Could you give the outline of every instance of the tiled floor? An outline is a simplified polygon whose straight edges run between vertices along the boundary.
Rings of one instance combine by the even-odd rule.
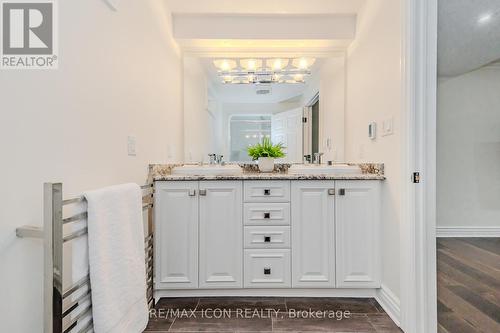
[[[259,297],[210,297],[208,298],[164,298],[159,301],[151,315],[149,324],[145,332],[200,332],[204,331],[217,332],[389,332],[401,332],[375,300],[370,298],[279,298],[271,297],[267,298]],[[297,318],[299,313],[302,318]]]
[[[439,238],[437,242],[438,310],[438,331],[444,333],[500,332],[500,238]]]

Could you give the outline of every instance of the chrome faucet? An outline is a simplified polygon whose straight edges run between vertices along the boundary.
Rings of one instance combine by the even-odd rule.
[[[220,165],[224,164],[223,159],[223,155],[220,155],[213,153],[209,154],[208,153],[209,159],[209,164],[212,165],[216,165],[214,164]]]
[[[317,152],[319,153],[314,153],[313,162],[315,164],[320,165],[321,163],[322,155],[323,157],[324,153],[321,153]]]
[[[212,165],[216,164],[216,154],[214,153],[210,153],[212,154],[208,154],[209,158],[209,164]]]

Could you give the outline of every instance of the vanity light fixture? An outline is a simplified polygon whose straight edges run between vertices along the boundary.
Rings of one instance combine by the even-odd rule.
[[[233,59],[217,59],[213,61],[214,66],[218,69],[218,73],[223,83],[228,84],[285,84],[297,84],[304,83],[307,76],[311,75],[310,67],[315,63],[315,58],[300,57],[302,58],[275,58],[259,59],[255,58]]]
[[[293,59],[292,64],[293,67],[303,70],[305,70],[309,68],[315,63],[315,59],[313,58],[308,58],[302,57],[304,58],[299,58]]]
[[[262,60],[258,59],[241,59],[240,62],[241,68],[249,72],[255,72],[261,69],[262,67]]]
[[[227,59],[218,59],[213,61],[214,64],[221,72],[225,73],[229,72],[237,67],[237,64],[235,60]]]
[[[266,66],[272,70],[273,71],[277,72],[281,71],[287,67],[289,63],[289,59],[284,59],[279,58],[275,59],[268,59],[266,62]]]

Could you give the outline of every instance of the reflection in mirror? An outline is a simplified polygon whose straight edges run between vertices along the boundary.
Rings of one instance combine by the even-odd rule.
[[[252,160],[248,155],[246,148],[259,142],[264,138],[270,138],[273,143],[283,143],[286,156],[276,162],[303,163],[306,155],[310,161],[314,153],[324,153],[323,161],[343,162],[344,154],[344,105],[345,83],[344,54],[327,57],[283,57],[278,58],[250,56],[240,58],[206,57],[185,56],[184,61],[184,142],[185,162],[190,163],[208,162],[208,154],[223,155],[226,162],[248,162]]]
[[[247,151],[248,146],[261,142],[264,137],[271,138],[271,115],[235,115],[230,118],[230,161],[251,161],[252,159],[248,156]]]

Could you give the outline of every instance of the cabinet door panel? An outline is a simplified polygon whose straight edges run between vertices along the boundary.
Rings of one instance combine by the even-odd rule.
[[[200,194],[206,191],[206,195],[200,197],[200,278],[200,288],[242,288],[243,246],[242,181],[201,181],[200,186]]]
[[[334,181],[292,181],[292,200],[291,204],[292,210],[292,286],[312,288],[317,287],[335,287],[335,282],[334,209],[334,196],[329,194],[329,190],[334,190]]]
[[[156,289],[169,289],[198,288],[198,197],[192,195],[198,188],[198,182],[156,182],[155,225],[156,240],[155,253]]]
[[[336,197],[336,219],[337,287],[344,288],[380,288],[380,216],[380,183],[376,181],[357,181],[336,181],[337,193],[345,193]]]

